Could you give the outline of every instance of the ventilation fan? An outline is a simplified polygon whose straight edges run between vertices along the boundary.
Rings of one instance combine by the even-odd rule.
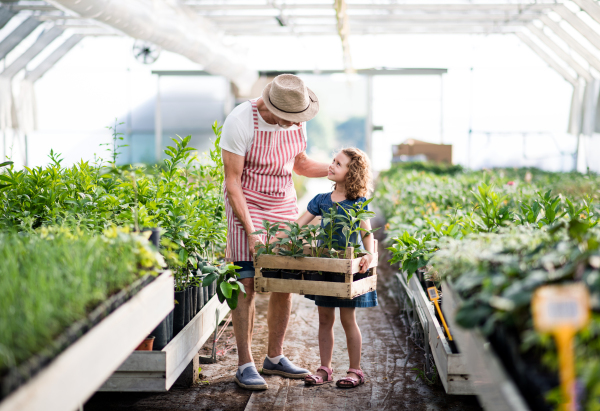
[[[133,47],[133,54],[136,60],[141,63],[146,64],[151,64],[155,62],[158,58],[160,53],[160,48],[154,44],[146,41],[140,40],[136,40]]]

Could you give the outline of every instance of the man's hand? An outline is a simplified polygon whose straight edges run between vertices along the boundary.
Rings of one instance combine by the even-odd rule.
[[[368,269],[373,259],[373,255],[371,254],[366,254],[366,255],[362,257],[359,266],[360,264],[360,269],[359,273],[365,273]]]
[[[253,260],[255,253],[256,255],[256,247],[264,244],[263,239],[262,241],[261,236],[257,235],[253,235],[251,234],[247,236],[248,240],[248,243],[250,254]]]

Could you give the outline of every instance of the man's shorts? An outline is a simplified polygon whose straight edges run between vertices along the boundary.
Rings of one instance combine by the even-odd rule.
[[[250,278],[254,278],[255,276],[255,269],[252,261],[237,261],[233,263],[234,265],[242,267],[242,268],[237,270],[238,274],[240,275],[238,279]]]

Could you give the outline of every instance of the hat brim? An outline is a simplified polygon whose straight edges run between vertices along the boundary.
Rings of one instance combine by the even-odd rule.
[[[289,113],[281,111],[272,105],[269,99],[270,91],[272,85],[272,81],[263,89],[262,96],[263,102],[271,113],[284,120],[296,123],[305,122],[310,120],[315,117],[319,110],[319,103],[316,94],[308,88],[307,89],[311,103],[308,108],[304,111],[300,113]]]

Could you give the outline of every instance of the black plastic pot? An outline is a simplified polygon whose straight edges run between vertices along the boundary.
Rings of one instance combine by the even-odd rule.
[[[174,336],[178,334],[185,326],[185,299],[186,301],[185,295],[186,295],[185,291],[175,291],[175,300],[176,302],[174,310],[173,335]]]
[[[209,290],[209,300],[215,295],[216,289],[216,281],[214,281],[208,286]]]
[[[191,290],[188,286],[188,288],[186,288],[184,292],[185,296],[184,301],[185,301],[184,306],[184,326],[188,324],[190,322],[191,318]]]
[[[194,318],[198,311],[197,303],[198,287],[196,286],[192,286],[191,289],[192,298],[191,301],[192,302],[191,306],[192,308],[191,313],[191,317]]]
[[[155,338],[153,345],[153,351],[159,351],[163,349],[167,345],[169,341],[169,333],[168,329],[169,323],[169,317],[168,314],[151,333]]]
[[[209,300],[209,286],[204,286],[203,288],[204,302],[205,306],[208,302]]]
[[[174,335],[173,327],[174,325],[174,310],[172,310],[169,315],[168,318],[168,324],[169,339],[168,337],[169,342],[173,339]]]
[[[202,286],[199,286],[197,292],[197,302],[198,312],[201,311],[204,306],[204,290]]]
[[[357,281],[368,277],[368,276],[372,275],[372,269],[370,269],[366,271],[368,272],[362,273],[358,273],[354,274],[354,276],[353,281]]]
[[[262,276],[266,278],[282,278],[281,275],[281,271],[279,270],[266,270],[264,269],[260,272],[262,272]]]
[[[329,281],[330,275],[330,273],[324,272],[320,273],[315,271],[311,271],[309,272],[304,272],[303,276],[304,280],[311,281]]]
[[[281,270],[281,277],[282,279],[301,280],[302,278],[302,272],[295,272],[283,270]]]
[[[333,273],[332,272],[330,282],[343,283],[345,282],[345,274],[341,274]]]

